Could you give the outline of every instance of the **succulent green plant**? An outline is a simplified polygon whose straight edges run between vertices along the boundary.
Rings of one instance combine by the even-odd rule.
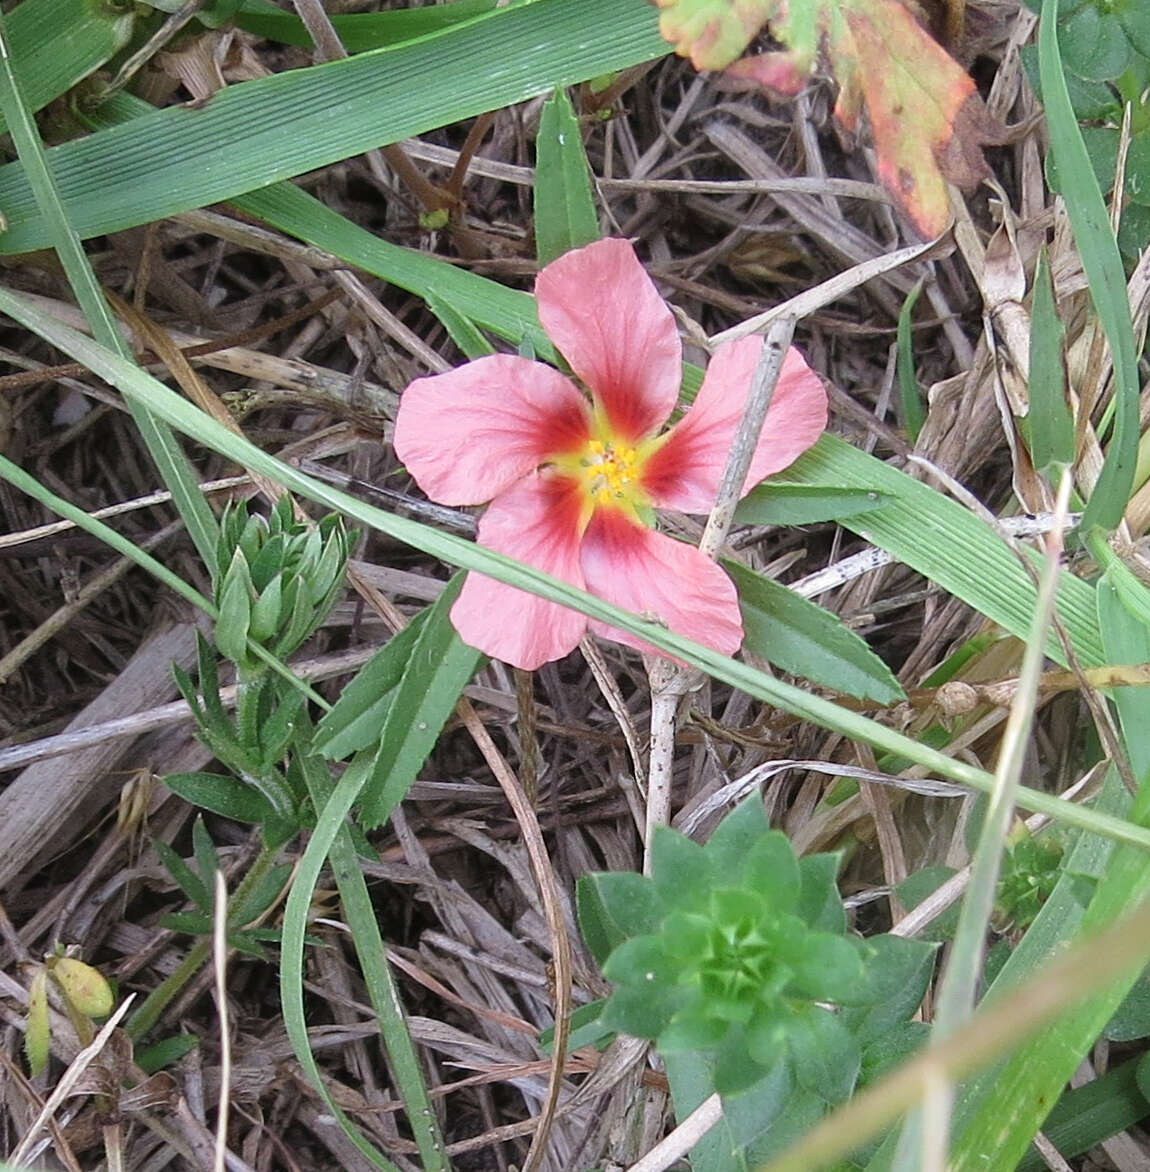
[[[927,1027],[910,1021],[930,979],[933,944],[883,935],[866,940],[851,933],[836,882],[839,856],[825,853],[797,859],[786,835],[770,828],[757,795],[728,814],[704,847],[666,827],[656,831],[650,877],[627,873],[596,874],[581,879],[577,893],[583,935],[615,989],[599,1012],[598,1027],[653,1040],[664,1058],[700,1057],[711,1087],[727,1099],[770,1081],[770,1093],[758,1097],[762,1111],[754,1129],[763,1133],[797,1095],[806,1107],[843,1101],[862,1082],[919,1043]]]

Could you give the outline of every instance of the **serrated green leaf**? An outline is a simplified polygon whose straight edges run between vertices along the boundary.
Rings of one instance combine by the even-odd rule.
[[[421,627],[384,720],[378,753],[361,797],[360,823],[366,830],[380,825],[405,795],[461,695],[483,658],[482,653],[461,642],[448,616],[465,577],[458,573],[431,608],[425,623]]]
[[[317,725],[312,747],[328,759],[341,760],[360,750],[379,743],[386,713],[393,699],[392,693],[402,677],[430,612],[428,608],[415,617],[408,625],[389,640],[359,671],[353,680],[345,687],[336,703]]]
[[[883,494],[873,490],[800,485],[772,480],[756,487],[738,504],[734,518],[736,525],[804,525],[837,520],[866,513],[883,506],[887,499]]]
[[[1068,466],[1073,463],[1075,445],[1074,426],[1067,398],[1067,378],[1063,347],[1063,327],[1058,317],[1049,267],[1044,249],[1040,254],[1034,282],[1029,359],[1029,408],[1027,419],[1030,452],[1035,467],[1044,472],[1056,465]]]
[[[780,669],[849,695],[891,704],[906,696],[894,675],[859,636],[847,628],[838,617],[781,585],[738,564],[726,561],[724,565],[737,585],[744,626],[744,646]]]
[[[590,183],[590,173],[583,146],[581,128],[565,90],[558,88],[542,109],[536,141],[536,164],[534,198],[534,220],[537,260],[541,267],[569,250],[581,247],[598,239],[600,234]]]
[[[167,843],[159,839],[154,839],[151,846],[178,886],[192,903],[206,913],[211,907],[211,896],[205,883]]]
[[[191,804],[214,813],[237,821],[260,824],[275,816],[271,804],[257,791],[232,776],[201,772],[167,774],[163,783],[176,794]]]

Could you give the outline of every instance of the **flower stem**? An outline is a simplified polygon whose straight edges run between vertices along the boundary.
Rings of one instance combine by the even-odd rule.
[[[773,320],[766,333],[763,349],[753,374],[743,414],[733,440],[719,488],[700,542],[700,551],[711,560],[716,560],[726,539],[793,334],[796,321],[790,316]],[[680,667],[661,657],[648,656],[647,666],[652,702],[645,829],[644,873],[650,872],[650,854],[654,829],[670,821],[675,727],[679,700],[698,685],[701,675],[697,670]]]

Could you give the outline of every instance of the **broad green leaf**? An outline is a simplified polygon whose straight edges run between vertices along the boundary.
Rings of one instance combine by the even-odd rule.
[[[656,14],[644,0],[525,0],[472,18],[415,41],[228,87],[201,105],[168,107],[52,149],[48,155],[76,233],[83,237],[119,230],[240,195],[372,149],[578,82],[656,58],[667,52],[656,29]],[[21,252],[46,246],[51,241],[20,164],[0,168],[0,201],[10,228],[0,239],[0,253]]]
[[[599,238],[599,227],[590,185],[590,173],[583,145],[580,125],[565,90],[559,88],[543,106],[536,140],[536,163],[534,197],[534,221],[537,259],[541,267],[568,251],[588,244]]]
[[[1030,452],[1035,467],[1044,471],[1055,465],[1070,465],[1074,458],[1074,426],[1067,399],[1067,380],[1063,349],[1063,329],[1057,313],[1049,267],[1044,249],[1040,254],[1034,282],[1029,359],[1029,408],[1027,419]]]
[[[1093,526],[1111,532],[1120,522],[1131,491],[1137,455],[1140,381],[1123,266],[1102,194],[1095,179],[1070,102],[1062,70],[1056,26],[1056,0],[1044,0],[1039,36],[1039,62],[1053,153],[1058,162],[1068,216],[1085,271],[1096,312],[1110,346],[1114,373],[1114,427],[1103,469],[1091,495],[1082,520],[1082,530],[1088,533]]]
[[[894,703],[905,695],[893,673],[867,645],[865,641],[842,623],[841,619],[780,584],[730,561],[723,564],[737,585],[745,632],[744,646],[782,670],[844,693],[882,703]]]
[[[463,583],[463,575],[457,575],[432,607],[419,632],[386,714],[380,737],[380,747],[361,797],[360,822],[367,830],[379,826],[404,797],[465,688],[484,656],[462,642],[451,624],[449,613]]]
[[[578,880],[576,891],[579,922],[584,939],[596,960],[602,965],[615,948],[631,937],[656,931],[666,914],[667,910],[647,877],[631,872],[612,872],[584,875]]]
[[[739,525],[785,525],[794,526],[841,520],[845,517],[869,512],[882,505],[887,499],[878,491],[853,488],[834,488],[792,484],[773,479],[754,488],[737,506],[734,519]]]

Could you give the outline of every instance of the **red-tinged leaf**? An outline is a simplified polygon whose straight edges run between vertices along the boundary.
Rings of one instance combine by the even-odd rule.
[[[844,131],[854,134],[865,111],[876,146],[878,178],[925,237],[941,234],[949,220],[946,181],[970,188],[989,174],[982,152],[983,144],[1002,141],[1003,128],[988,114],[970,77],[925,30],[902,0],[655,0],[663,10],[659,25],[664,36],[699,68],[726,68],[727,74],[787,94],[796,94],[819,64],[831,72],[840,86],[835,114]],[[763,27],[786,49],[734,59]]]
[[[696,69],[723,69],[744,51],[759,29],[781,7],[785,7],[786,0],[653,0],[663,11],[660,17],[660,32],[680,56],[689,56]]]

